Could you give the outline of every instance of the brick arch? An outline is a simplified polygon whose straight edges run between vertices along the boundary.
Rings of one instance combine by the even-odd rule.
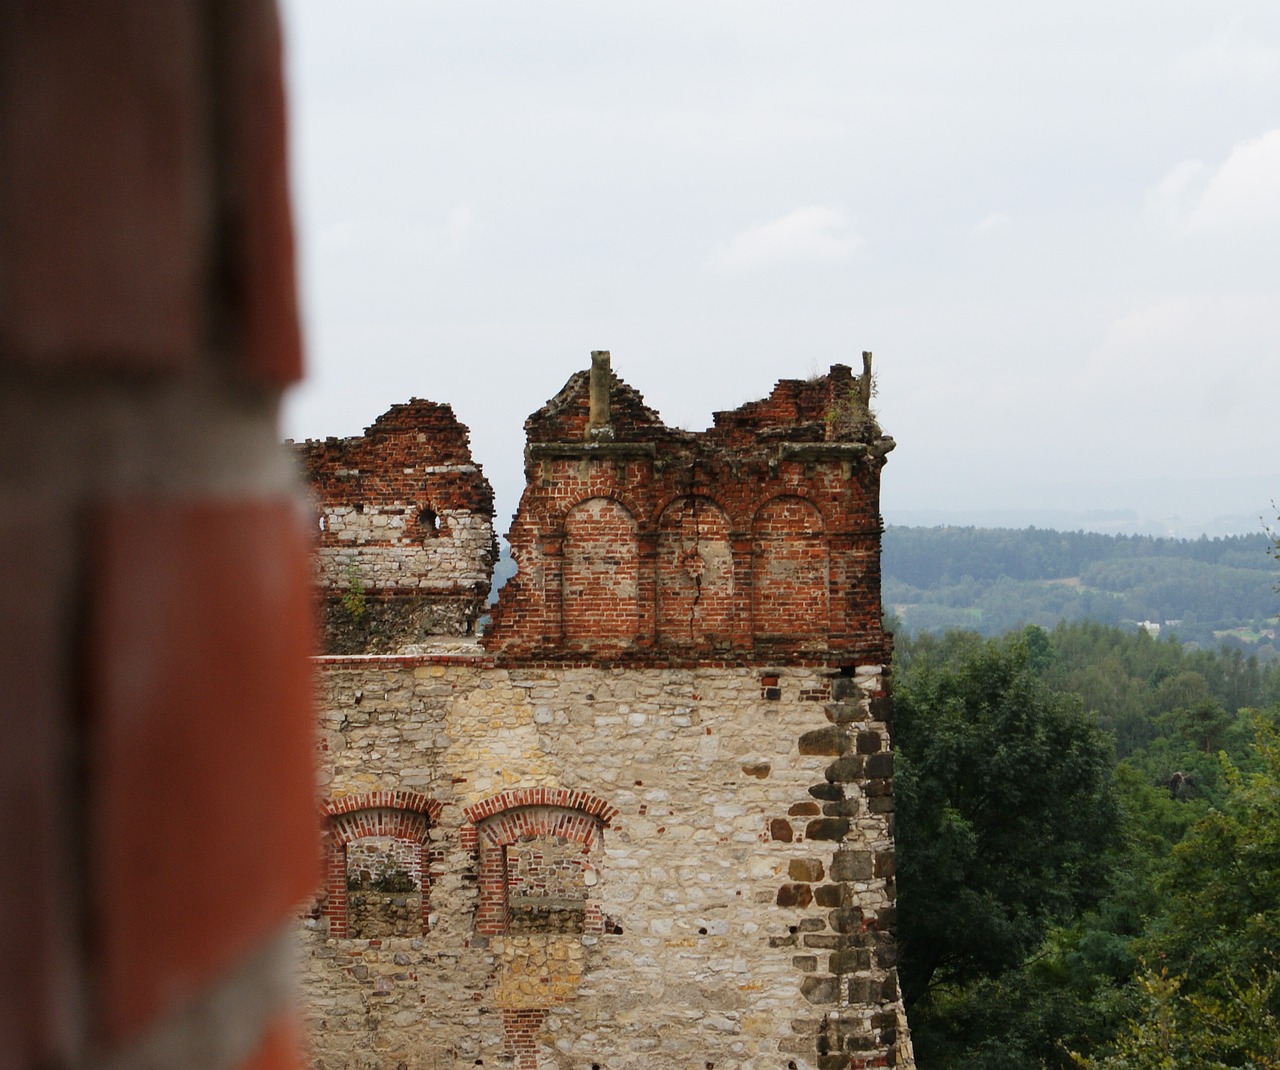
[[[350,843],[364,837],[383,837],[409,842],[417,846],[422,908],[422,925],[425,932],[429,910],[429,831],[439,818],[441,803],[415,792],[401,791],[380,791],[330,800],[324,805],[326,890],[323,914],[328,919],[330,937],[345,938],[348,934],[347,848]]]
[[[827,635],[829,628],[829,555],[823,515],[814,503],[798,495],[781,495],[765,500],[757,510],[752,522],[752,631],[757,640],[819,640]]]
[[[346,795],[327,801],[324,805],[324,815],[329,818],[362,810],[391,809],[424,814],[432,825],[438,821],[442,806],[439,801],[417,792],[401,790],[385,790],[376,792],[353,795]]]
[[[635,641],[639,628],[639,558],[638,525],[634,515],[617,497],[597,496],[580,501],[565,513],[561,586],[563,631],[568,643],[629,643]]]
[[[602,845],[601,833],[617,814],[617,809],[601,799],[583,792],[566,789],[527,788],[510,791],[465,808],[467,838],[478,851],[480,899],[476,917],[476,933],[483,935],[499,935],[507,930],[510,904],[507,849],[526,836],[554,836],[582,844],[584,856],[598,854]],[[603,932],[603,918],[598,903],[588,894],[585,901],[584,931],[594,933]]]
[[[827,518],[818,504],[809,495],[806,487],[797,487],[785,493],[769,495],[758,499],[754,510],[750,516],[750,525],[753,531],[764,521],[768,511],[774,510],[782,503],[796,503],[808,509],[816,524],[812,530],[817,533],[825,532],[827,526]]]
[[[657,637],[659,643],[704,645],[728,641],[734,630],[734,563],[730,537],[731,524],[727,513],[714,498],[699,493],[674,497],[656,518],[656,547]]]
[[[487,818],[504,811],[531,806],[548,806],[581,811],[598,819],[601,825],[608,827],[619,812],[617,808],[600,798],[577,789],[537,787],[513,789],[466,807],[463,812],[468,821],[477,825]]]
[[[626,512],[636,526],[638,532],[645,528],[647,521],[647,510],[644,502],[621,487],[611,487],[600,492],[586,494],[574,499],[561,509],[557,509],[550,519],[551,530],[560,535],[565,534],[565,524],[569,515],[585,504],[595,501],[609,501],[614,503]]]

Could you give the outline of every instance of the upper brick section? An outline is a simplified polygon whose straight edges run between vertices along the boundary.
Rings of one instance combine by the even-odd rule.
[[[468,634],[482,612],[498,550],[493,529],[493,492],[480,467],[472,461],[467,428],[457,420],[450,406],[414,399],[394,406],[358,437],[292,444],[310,484],[317,505],[317,583],[326,597],[326,651],[340,653],[392,651],[437,634]]]
[[[716,415],[713,428],[699,434],[670,428],[605,365],[595,373],[577,372],[554,398],[526,421],[526,487],[509,538],[519,573],[502,591],[486,646],[504,660],[553,660],[651,663],[802,657],[841,662],[884,659],[886,642],[881,626],[879,472],[894,441],[882,434],[866,403],[871,382],[839,364],[819,379],[780,381],[768,398]]]

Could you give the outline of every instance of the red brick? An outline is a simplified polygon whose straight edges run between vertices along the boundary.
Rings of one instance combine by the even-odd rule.
[[[240,1065],[240,1070],[297,1070],[301,1065],[299,1054],[299,1036],[297,1026],[291,1018],[282,1016],[269,1025],[265,1031],[255,1052]]]
[[[60,811],[56,788],[66,781],[68,695],[64,659],[69,638],[67,590],[75,569],[64,517],[27,502],[20,512],[5,510],[0,518],[0,678],[6,693],[0,711],[0,857],[7,861],[0,869],[0,1067],[54,1064],[58,1041],[53,994],[58,962],[73,934],[58,924],[71,917],[71,906],[61,894],[57,870],[69,847],[62,835],[66,814]]]
[[[221,278],[233,336],[231,341],[243,370],[258,381],[280,388],[301,378],[302,356],[297,303],[293,229],[288,187],[286,120],[280,23],[274,0],[223,0],[218,6],[217,30],[212,59],[218,87],[218,160],[221,183],[220,233],[224,242]]]
[[[192,503],[131,500],[103,507],[90,524],[96,543],[89,580],[87,693],[91,696],[88,755],[91,879],[89,894],[97,939],[95,964],[104,1033],[116,1039],[144,1027],[156,1014],[186,999],[282,923],[319,880],[311,756],[309,572],[306,543],[291,502]]]
[[[4,68],[6,97],[0,99],[0,307],[0,354],[38,367],[87,366],[170,372],[194,361],[204,321],[202,297],[209,216],[209,186],[205,178],[207,101],[204,88],[200,4],[125,0],[109,3],[73,3],[68,0],[15,0],[0,9],[0,68]]]
[[[527,419],[529,479],[508,538],[521,571],[502,590],[484,644],[502,663],[679,664],[704,664],[712,652],[769,663],[780,657],[883,661],[887,651],[880,616],[878,480],[885,453],[892,446],[856,399],[857,386],[848,368],[838,365],[820,379],[779,381],[769,398],[717,415],[714,428],[695,434],[665,427],[634,389],[614,377],[609,393],[613,440],[583,445],[588,416],[588,375],[577,372],[554,399]]]

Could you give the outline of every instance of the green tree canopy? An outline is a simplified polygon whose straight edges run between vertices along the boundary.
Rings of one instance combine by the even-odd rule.
[[[917,645],[897,687],[896,712],[900,938],[902,991],[909,1008],[921,1003],[934,986],[991,977],[1024,962],[1040,945],[1050,925],[1069,919],[1105,891],[1109,851],[1117,837],[1117,806],[1111,785],[1111,744],[1082,713],[1077,699],[1048,690],[1030,669],[1027,637]]]

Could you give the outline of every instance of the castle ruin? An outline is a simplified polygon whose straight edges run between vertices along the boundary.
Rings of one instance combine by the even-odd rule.
[[[492,493],[450,408],[418,400],[393,407],[360,438],[298,444],[318,508],[316,570],[328,652],[317,659],[327,884],[303,925],[303,1002],[315,1065],[413,1070],[502,1067],[518,1070],[834,1070],[912,1065],[895,966],[893,812],[889,638],[881,628],[879,472],[892,445],[871,415],[869,355],[861,376],[838,364],[820,378],[780,381],[768,398],[717,415],[705,433],[668,428],[600,354],[526,422],[525,490],[508,539],[519,573],[504,587],[485,635],[475,636],[496,555]]]

